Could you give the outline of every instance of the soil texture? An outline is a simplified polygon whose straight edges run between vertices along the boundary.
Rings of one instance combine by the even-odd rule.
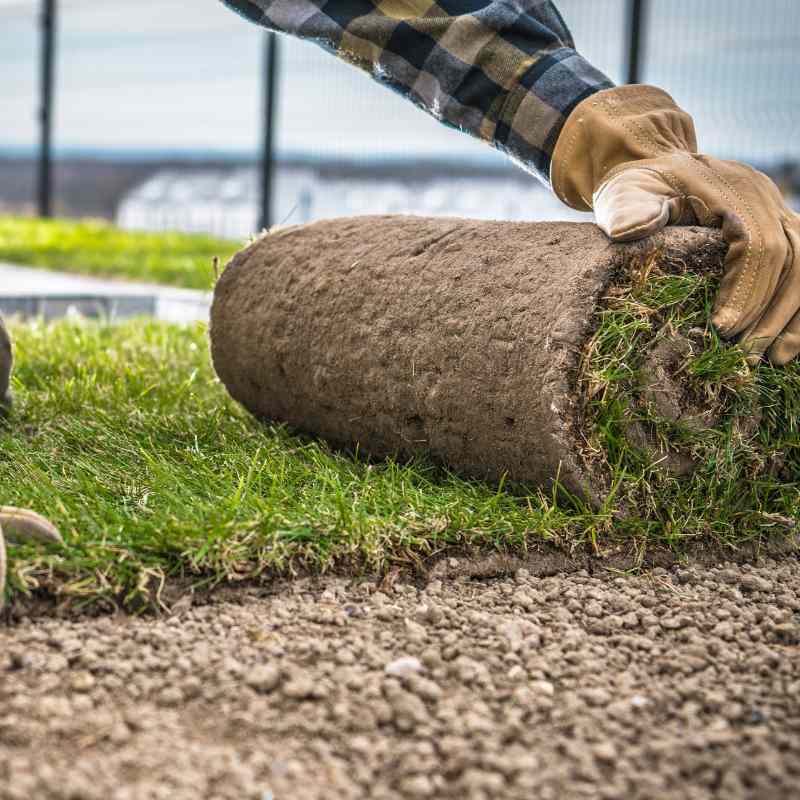
[[[0,798],[77,800],[327,798],[421,798],[570,800],[574,798],[703,800],[707,798],[780,800],[800,797],[800,564],[791,557],[758,565],[678,566],[633,576],[576,574],[538,577],[523,569],[502,579],[446,578],[460,569],[448,562],[423,585],[338,579],[303,579],[221,596],[209,605],[194,608],[187,601],[173,618],[22,619],[0,630]]]

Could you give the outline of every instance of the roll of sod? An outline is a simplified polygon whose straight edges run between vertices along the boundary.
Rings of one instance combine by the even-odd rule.
[[[233,258],[216,285],[211,316],[211,349],[215,369],[232,396],[258,417],[278,422],[377,457],[423,454],[461,474],[494,481],[503,478],[551,488],[554,483],[597,506],[618,489],[619,478],[660,475],[679,480],[720,455],[719,449],[751,443],[761,422],[753,379],[739,351],[719,341],[707,320],[726,250],[717,232],[700,228],[673,228],[646,241],[615,246],[592,224],[517,223],[390,216],[337,219],[267,233]]]

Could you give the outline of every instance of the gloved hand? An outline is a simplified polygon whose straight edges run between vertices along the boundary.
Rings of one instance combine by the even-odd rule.
[[[64,544],[60,533],[48,520],[31,511],[0,505],[0,611],[4,604],[6,573],[6,556],[5,539],[14,540],[49,542]],[[8,390],[12,365],[12,348],[10,338],[0,318],[0,412],[4,403],[9,402]]]
[[[2,319],[0,319],[0,414],[2,414],[2,407],[10,402],[9,388],[13,359],[11,340],[7,332]]]
[[[698,154],[693,121],[665,92],[652,86],[632,85],[601,91],[584,100],[570,115],[558,139],[552,161],[551,182],[560,199],[577,210],[594,210],[597,223],[613,241],[626,241],[646,237],[668,224],[697,224],[720,228],[729,248],[712,321],[724,339],[742,334],[741,344],[754,364],[765,352],[774,364],[785,364],[800,353],[800,217],[787,207],[778,188],[767,176],[746,165]]]
[[[13,541],[49,542],[63,545],[63,540],[57,528],[45,518],[31,511],[5,506],[0,506],[0,612],[3,608],[5,597],[6,569],[6,555],[5,538]]]

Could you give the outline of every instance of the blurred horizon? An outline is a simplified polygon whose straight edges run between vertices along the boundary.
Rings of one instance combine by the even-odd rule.
[[[217,0],[203,0],[188,12],[182,0],[120,0],[112,7],[94,0],[59,0],[55,140],[55,153],[212,154],[243,158],[256,156],[259,146],[263,31],[230,11]],[[800,102],[800,82],[794,80],[800,59],[800,5],[794,0],[766,0],[755,15],[750,0],[713,0],[702,5],[690,0],[651,0],[645,39],[643,80],[665,87],[695,118],[703,151],[766,165],[800,159],[795,130]],[[505,161],[505,157],[467,136],[443,126],[405,100],[310,43],[281,37],[281,80],[278,103],[277,154],[359,158],[436,157]],[[7,89],[0,105],[0,153],[31,153],[37,139],[38,0],[0,0],[0,65]],[[579,51],[617,82],[624,71],[625,0],[561,0],[556,3],[574,34]]]
[[[256,162],[261,155],[264,31],[213,0],[118,0],[113,5],[94,0],[57,0],[52,209],[58,216],[101,216],[129,229],[202,231],[237,237],[258,230],[262,183]],[[584,218],[562,205],[542,184],[489,146],[442,124],[367,75],[309,42],[280,36],[272,199],[274,221],[304,222],[342,214],[409,213],[528,220]],[[751,0],[647,0],[642,46],[642,80],[662,86],[695,118],[701,152],[751,163],[771,175],[793,206],[800,209],[800,144],[796,135],[800,106],[800,6],[797,0],[765,0],[755,14]],[[0,97],[0,213],[35,215],[38,136],[39,0],[0,0],[0,64],[6,89]],[[627,0],[555,0],[573,35],[579,52],[616,82],[622,82],[627,68]]]

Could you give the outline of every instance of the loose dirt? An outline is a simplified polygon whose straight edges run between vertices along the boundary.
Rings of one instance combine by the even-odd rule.
[[[633,576],[575,574],[535,577],[525,570],[501,579],[433,578],[423,585],[305,579],[227,595],[168,619],[23,619],[0,632],[0,799],[55,798],[74,800],[326,798],[612,799],[800,798],[800,563],[789,558],[753,566],[680,567]],[[440,574],[459,572],[452,562]]]

